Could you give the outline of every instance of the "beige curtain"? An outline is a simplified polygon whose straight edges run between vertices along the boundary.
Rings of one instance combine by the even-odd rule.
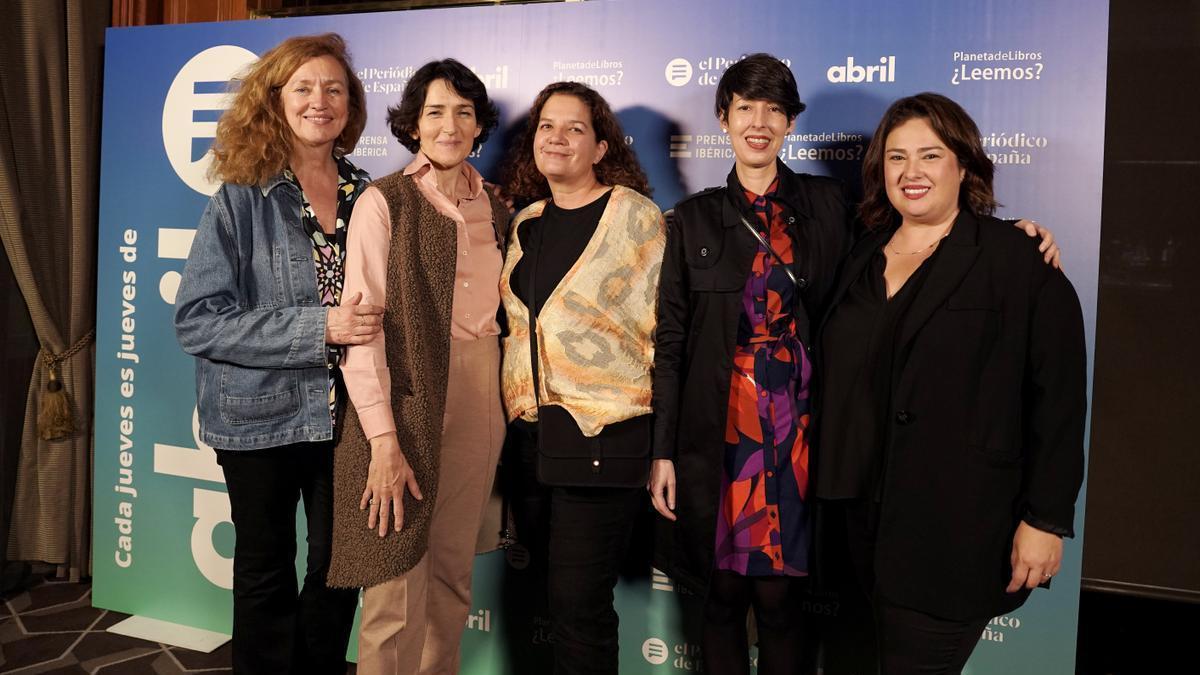
[[[94,327],[100,102],[104,30],[108,24],[111,2],[90,0],[5,0],[0,26],[0,233],[43,349],[30,381],[7,558],[43,561],[59,565],[60,574],[74,579],[90,575],[92,432],[94,353],[89,336]],[[44,358],[65,353],[78,345],[84,346],[59,365],[59,376],[71,401],[75,432],[60,440],[40,440],[35,417],[48,380]]]

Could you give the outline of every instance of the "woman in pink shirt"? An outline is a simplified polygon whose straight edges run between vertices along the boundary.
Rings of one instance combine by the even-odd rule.
[[[509,213],[466,160],[496,126],[498,113],[477,76],[456,60],[448,59],[424,64],[409,81],[399,105],[387,111],[392,134],[416,156],[406,168],[374,182],[360,198],[350,223],[345,293],[363,292],[364,301],[385,306],[384,330],[370,342],[347,351],[342,370],[352,406],[335,459],[335,543],[329,583],[334,586],[366,586],[359,642],[359,668],[363,673],[455,673],[458,669],[458,649],[470,602],[471,566],[505,431],[499,388],[498,285]]]

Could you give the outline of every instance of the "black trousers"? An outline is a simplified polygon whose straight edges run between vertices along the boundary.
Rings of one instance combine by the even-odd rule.
[[[235,531],[234,571],[233,672],[239,674],[346,673],[345,655],[357,600],[357,589],[330,589],[324,584],[331,554],[333,490],[332,486],[333,442],[297,444],[253,451],[216,451],[225,476]],[[296,558],[296,504],[302,498],[306,517],[308,546],[303,587],[297,591]]]
[[[536,436],[520,425],[510,425],[509,461],[516,460],[517,465],[511,502],[520,540],[529,548],[534,560],[546,560],[547,594],[552,631],[555,675],[618,675],[618,617],[613,606],[613,591],[627,554],[636,518],[645,507],[645,488],[575,487],[551,487],[542,485],[536,478]]]
[[[870,598],[874,617],[881,675],[959,675],[976,646],[990,617],[966,620],[947,619],[892,603],[875,589],[874,559],[875,543],[880,505],[868,499],[844,502],[847,540],[850,557],[860,585]]]
[[[706,672],[716,675],[749,675],[750,667],[747,628],[747,611],[753,608],[758,636],[758,675],[801,675],[804,671],[804,616],[801,606],[808,578],[783,576],[747,577],[728,570],[713,570],[705,603],[701,642]]]

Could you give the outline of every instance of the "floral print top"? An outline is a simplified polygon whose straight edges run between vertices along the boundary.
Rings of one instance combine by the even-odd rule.
[[[305,231],[312,241],[319,301],[323,307],[337,307],[340,303],[344,279],[344,261],[348,226],[352,209],[357,198],[369,184],[370,177],[344,157],[335,155],[338,175],[337,202],[334,232],[328,234],[323,230],[299,181],[289,167],[284,170],[283,177],[297,187],[301,198],[300,218]],[[330,412],[335,424],[337,420],[336,412],[338,403],[338,365],[342,355],[342,346],[326,345],[326,360],[329,371],[329,398]]]

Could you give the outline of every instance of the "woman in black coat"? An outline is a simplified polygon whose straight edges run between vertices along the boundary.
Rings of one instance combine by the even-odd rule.
[[[872,232],[856,244],[841,273],[818,342],[822,356],[823,387],[815,491],[844,514],[852,560],[875,609],[882,673],[960,673],[989,618],[1019,607],[1034,587],[1048,582],[1062,563],[1062,536],[1071,536],[1075,500],[1082,482],[1086,387],[1084,327],[1078,298],[1063,273],[1044,264],[1035,244],[993,216],[992,165],[981,146],[978,128],[962,108],[943,96],[926,93],[896,101],[883,116],[863,163],[865,199],[859,213]]]
[[[706,598],[702,644],[707,671],[718,673],[747,673],[749,664],[745,617],[753,604],[759,633],[759,674],[796,673],[800,669],[799,594],[808,572],[808,436],[812,325],[831,292],[836,265],[850,247],[851,210],[840,183],[832,179],[793,173],[777,156],[803,107],[790,69],[771,55],[754,54],[729,67],[718,85],[716,115],[730,138],[736,160],[725,187],[704,191],[679,202],[671,219],[659,290],[654,379],[655,439],[650,493],[655,507],[666,519],[660,528],[655,564]]]

